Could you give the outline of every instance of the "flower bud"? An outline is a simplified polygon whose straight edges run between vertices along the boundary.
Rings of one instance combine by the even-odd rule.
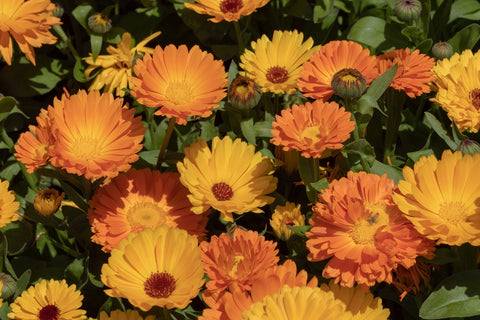
[[[461,141],[457,147],[456,151],[460,151],[464,154],[468,154],[473,155],[477,153],[480,153],[480,144],[475,141],[467,139],[465,139]]]
[[[399,20],[406,22],[411,22],[417,19],[420,15],[422,10],[422,6],[420,0],[396,0],[394,6],[394,11]]]
[[[437,42],[437,43],[433,45],[432,50],[433,55],[436,59],[440,59],[449,58],[454,54],[453,47],[447,42]]]
[[[295,233],[286,226],[301,226],[305,225],[305,216],[300,212],[301,205],[289,202],[286,202],[285,206],[276,206],[275,210],[271,217],[270,224],[274,232],[278,238],[283,240],[287,240]]]
[[[64,9],[60,2],[56,2],[54,3],[56,7],[52,12],[52,14],[53,16],[58,18],[62,17],[64,13]]]
[[[44,216],[49,216],[55,213],[59,208],[63,199],[65,194],[62,191],[62,194],[59,194],[58,190],[52,188],[47,190],[40,190],[34,200],[34,207],[36,211],[40,214]]]
[[[230,86],[228,93],[228,99],[232,106],[239,109],[244,110],[251,109],[257,105],[262,95],[261,87],[251,79],[247,77],[243,76],[239,76],[233,80]]]
[[[16,282],[10,275],[0,272],[0,280],[2,284],[1,291],[1,298],[3,299],[7,299],[13,295],[15,293],[16,289]]]
[[[333,90],[335,94],[343,98],[358,98],[363,94],[366,89],[366,79],[358,70],[350,68],[346,68],[341,70],[334,74],[331,84]]]
[[[102,34],[107,33],[111,28],[112,26],[110,18],[106,15],[99,13],[95,13],[89,17],[88,20],[88,26],[93,33]]]

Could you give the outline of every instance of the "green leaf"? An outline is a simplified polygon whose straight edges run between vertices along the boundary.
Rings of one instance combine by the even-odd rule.
[[[455,122],[456,121],[452,121],[452,135],[454,140],[457,145],[461,143],[462,140],[467,139],[469,138],[461,132],[460,131],[457,126]]]
[[[333,7],[335,1],[331,0],[317,0],[313,10],[313,23],[317,23],[327,17],[330,13]]]
[[[448,23],[452,22],[458,18],[472,20],[476,20],[476,21],[480,20],[480,4],[478,0],[455,0],[452,5],[449,18]]]
[[[77,285],[78,289],[80,289],[87,283],[88,279],[86,276],[85,271],[85,258],[78,258],[80,259],[76,259],[70,264],[68,266],[65,270],[65,277],[69,283],[74,283]]]
[[[385,33],[386,21],[380,18],[372,16],[367,16],[359,19],[352,27],[348,35],[347,34],[347,39],[359,42],[374,48],[379,47],[381,43],[386,42]]]
[[[88,18],[94,11],[93,7],[89,4],[85,2],[75,8],[72,12],[72,14],[75,18],[82,26],[84,28],[88,31],[89,30],[88,25]]]
[[[310,186],[314,189],[320,193],[323,190],[328,188],[329,186],[327,178],[323,178],[315,182],[310,183]]]
[[[102,47],[103,37],[100,35],[94,34],[90,34],[90,38],[91,48],[94,62],[98,56],[100,52]]]
[[[304,234],[310,230],[313,227],[309,225],[299,226],[293,226],[287,225],[287,229],[291,230],[296,234],[303,237],[304,236],[306,235]]]
[[[341,152],[344,156],[344,157],[348,159],[349,165],[352,171],[364,171],[364,167],[362,164],[362,162],[371,167],[375,160],[375,153],[373,148],[370,144],[366,139],[360,139],[349,143],[345,145]]]
[[[432,149],[423,149],[425,150],[414,151],[416,152],[411,152],[407,153],[407,155],[413,162],[417,162],[421,157],[426,157],[435,153],[434,152]]]
[[[439,120],[436,119],[434,115],[428,112],[425,112],[424,115],[425,115],[424,120],[426,123],[428,125],[439,135],[452,150],[456,150],[457,146],[457,145],[449,136],[447,131]]]
[[[451,38],[447,42],[451,44],[455,52],[461,52],[467,49],[473,49],[473,48],[480,38],[480,25],[473,23],[458,32]]]
[[[208,119],[208,120],[200,122],[201,130],[201,137],[207,142],[212,140],[215,136],[219,136],[219,128],[213,124],[216,118],[212,117]]]
[[[363,96],[367,96],[371,98],[376,101],[380,98],[389,86],[395,76],[398,69],[398,65],[396,64],[386,71],[381,75],[374,80],[372,82],[368,88],[366,92],[359,100],[362,100]]]
[[[24,222],[20,221],[15,221],[8,224],[1,229],[6,238],[8,245],[8,255],[16,255],[22,253],[25,249],[30,241],[32,237],[32,231],[30,227]]]
[[[480,270],[469,270],[457,273],[445,279],[440,283],[439,288],[429,295],[420,308],[420,317],[424,319],[439,319],[457,317],[466,317],[480,315]]]
[[[317,197],[318,191],[312,187],[312,183],[315,183],[320,180],[320,176],[319,163],[318,159],[314,158],[306,158],[300,155],[299,152],[298,159],[298,165],[300,176],[305,185],[306,189],[307,196],[310,202],[314,202],[317,201]]]
[[[6,114],[8,115],[12,109],[16,106],[17,102],[13,97],[8,96],[1,99],[0,100],[0,115]]]
[[[387,165],[379,161],[375,160],[373,164],[370,169],[372,174],[373,173],[382,176],[383,174],[387,174],[388,178],[395,180],[395,184],[399,184],[397,183],[404,178],[402,172],[400,168],[389,165]]]
[[[32,273],[30,269],[27,269],[18,279],[16,283],[16,288],[15,293],[13,297],[14,299],[18,297],[19,295],[25,291],[29,284],[31,276]]]
[[[272,138],[273,136],[271,132],[272,128],[273,129],[272,125],[272,121],[262,121],[260,122],[256,122],[254,125],[255,134],[257,137],[261,137]]]
[[[234,60],[232,59],[229,67],[228,74],[228,88],[230,88],[231,82],[237,77],[238,73],[238,67]]]
[[[249,118],[251,119],[241,121],[240,124],[241,130],[243,135],[246,139],[249,144],[255,145],[256,143],[256,138],[255,131],[252,118]]]

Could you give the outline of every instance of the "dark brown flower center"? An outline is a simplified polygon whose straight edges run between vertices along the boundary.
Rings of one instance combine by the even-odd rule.
[[[231,187],[227,184],[223,182],[221,182],[213,185],[211,190],[215,197],[218,201],[225,201],[231,199],[233,195],[233,191]]]
[[[276,66],[268,69],[266,75],[267,80],[271,82],[272,83],[281,83],[285,82],[288,78],[288,71],[283,67]]]
[[[224,13],[235,13],[239,11],[243,6],[243,4],[242,0],[225,0],[220,3],[220,10]]]
[[[480,110],[480,89],[478,88],[476,88],[470,92],[470,97],[472,101],[473,106],[478,110]]]
[[[149,296],[155,298],[166,298],[170,296],[175,289],[176,282],[173,276],[168,273],[164,272],[160,273],[152,273],[150,277],[145,281],[144,286],[145,293]]]
[[[57,320],[59,319],[60,311],[55,305],[47,305],[40,310],[39,315],[39,320]]]

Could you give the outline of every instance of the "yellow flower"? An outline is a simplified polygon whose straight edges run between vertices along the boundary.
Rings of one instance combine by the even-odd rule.
[[[108,46],[106,50],[110,55],[99,55],[95,60],[90,52],[89,57],[83,58],[89,65],[85,71],[86,77],[90,77],[94,71],[100,69],[100,71],[96,76],[89,88],[89,91],[102,89],[106,92],[114,93],[118,96],[123,97],[125,93],[124,89],[133,87],[133,83],[129,79],[132,75],[132,65],[136,54],[144,55],[147,52],[152,54],[153,48],[144,47],[147,43],[161,34],[160,31],[151,35],[132,48],[131,47],[132,39],[130,33],[123,33],[122,40],[118,43],[116,48],[113,46]]]
[[[480,191],[480,154],[470,155],[464,155],[459,151],[453,153],[448,150],[443,152],[440,161],[433,155],[423,157],[415,163],[414,168],[404,167],[403,172],[404,179],[398,183],[398,192],[393,194],[393,199],[400,209],[422,235],[432,240],[436,240],[437,244],[458,245],[469,243],[475,246],[480,245],[480,205],[478,198]]]
[[[180,181],[191,193],[188,197],[193,206],[191,210],[197,214],[203,213],[210,207],[220,211],[222,218],[228,221],[233,221],[232,213],[241,214],[248,212],[263,213],[260,207],[272,203],[274,198],[266,195],[276,190],[277,178],[273,177],[273,161],[259,152],[255,152],[254,146],[237,139],[233,141],[229,136],[222,139],[214,137],[211,150],[202,138],[185,149],[185,157],[183,162],[177,162],[177,168],[180,175]]]
[[[285,240],[289,239],[294,232],[286,226],[301,226],[305,225],[305,216],[301,214],[301,205],[289,202],[286,202],[285,206],[276,206],[275,210],[270,221],[270,224],[278,238]]]
[[[247,16],[253,13],[258,8],[265,6],[270,0],[196,0],[195,3],[184,2],[185,7],[194,11],[200,14],[206,14],[212,16],[209,20],[213,22],[230,21],[238,21],[243,16]]]
[[[68,286],[65,280],[59,281],[52,279],[48,281],[44,279],[40,282],[30,287],[19,296],[15,300],[10,306],[12,311],[8,315],[9,319],[24,320],[31,319],[46,320],[57,319],[84,320],[86,317],[86,311],[79,309],[82,305],[83,295],[77,290],[75,285]]]
[[[150,229],[145,229],[136,234],[132,233],[129,237],[121,241],[118,248],[113,249],[107,264],[102,265],[101,276],[102,282],[111,289],[104,290],[106,294],[112,297],[118,297],[127,298],[132,305],[148,312],[153,306],[165,307],[169,309],[176,308],[184,309],[199,292],[204,282],[204,265],[201,261],[201,252],[196,237],[190,235],[183,230],[162,225],[154,230]]]
[[[461,132],[469,130],[475,134],[480,128],[480,78],[478,75],[480,72],[480,51],[474,54],[469,50],[464,50],[460,56],[457,52],[449,59],[439,60],[433,70],[437,77],[435,81],[438,90],[435,98],[430,99],[442,107],[447,113],[449,118],[456,123]]]
[[[101,311],[99,320],[155,320],[155,316],[153,315],[146,316],[145,318],[140,315],[138,311],[134,310],[127,310],[124,312],[120,310],[111,311],[110,315],[108,315],[105,311]]]
[[[52,188],[47,190],[40,190],[34,200],[34,207],[37,212],[44,216],[49,216],[55,213],[59,208],[66,193],[59,194],[58,190]]]
[[[340,320],[353,319],[352,313],[347,311],[343,302],[335,298],[333,292],[323,290],[317,287],[313,288],[307,286],[303,287],[291,287],[285,284],[277,294],[270,295],[265,297],[261,301],[253,303],[249,310],[244,311],[242,315],[244,320],[290,320],[294,319],[311,320]]]
[[[311,57],[316,47],[313,47],[314,41],[310,38],[303,42],[304,35],[296,30],[292,31],[280,31],[276,30],[273,34],[273,39],[271,40],[265,35],[256,41],[251,42],[253,51],[245,50],[244,54],[240,57],[240,67],[244,70],[243,74],[251,78],[262,87],[263,92],[272,92],[278,94],[286,93],[291,94],[295,92],[297,87],[296,83],[300,76],[300,72],[304,63]]]
[[[9,186],[9,181],[0,181],[0,227],[3,227],[9,223],[18,220],[19,217],[17,213],[16,213],[20,206],[19,202],[15,201],[15,193],[8,190]]]

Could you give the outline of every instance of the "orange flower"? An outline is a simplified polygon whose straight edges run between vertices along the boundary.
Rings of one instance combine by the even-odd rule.
[[[394,78],[390,85],[393,89],[404,91],[409,97],[413,98],[424,93],[429,93],[431,90],[428,83],[435,80],[435,75],[432,69],[435,65],[435,60],[432,58],[420,53],[419,49],[412,51],[408,48],[389,51],[380,55],[377,58],[378,63],[377,67],[380,74],[382,74],[394,65],[398,63],[398,69]]]
[[[283,151],[288,151],[293,149],[301,152],[301,155],[307,158],[318,158],[330,156],[330,150],[340,149],[344,146],[342,143],[350,137],[350,133],[355,129],[355,122],[350,120],[351,113],[346,111],[335,102],[324,102],[317,100],[312,103],[307,102],[305,105],[294,105],[290,108],[282,110],[281,115],[276,115],[276,122],[272,123],[273,128],[271,132],[274,137],[271,139],[271,143],[278,146],[283,146]]]
[[[52,15],[52,11],[55,10],[55,5],[48,0],[32,0],[28,1],[22,0],[1,0],[0,5],[0,52],[7,64],[11,66],[11,60],[13,52],[13,45],[11,37],[15,39],[20,49],[31,63],[35,65],[35,55],[34,48],[38,48],[45,44],[56,44],[57,38],[50,33],[49,29],[54,25],[62,24],[60,19]]]
[[[262,300],[265,296],[275,294],[285,285],[292,287],[299,286],[317,287],[318,283],[316,276],[309,281],[307,271],[302,270],[297,273],[297,268],[295,263],[291,260],[286,260],[283,265],[277,265],[265,270],[261,277],[252,284],[250,292],[246,291],[235,285],[231,287],[229,292],[225,292],[221,298],[216,309],[204,309],[203,314],[198,320],[241,320],[243,311],[249,310],[252,304]]]
[[[250,290],[253,283],[259,279],[264,270],[277,264],[279,260],[277,256],[278,250],[275,242],[265,240],[264,236],[259,236],[258,232],[250,231],[246,231],[238,228],[233,232],[233,237],[226,233],[224,233],[219,236],[213,236],[209,242],[201,242],[202,260],[205,264],[205,272],[210,280],[206,284],[206,289],[203,293],[204,300],[211,306],[215,305],[219,298],[230,288],[235,284],[242,290]]]
[[[60,100],[55,98],[52,106],[48,106],[48,116],[52,135],[47,157],[53,166],[65,169],[69,173],[83,175],[88,179],[97,179],[103,177],[113,177],[130,168],[130,164],[138,159],[137,153],[142,147],[143,135],[146,129],[140,121],[140,117],[134,117],[135,110],[123,105],[123,99],[114,99],[111,93],[100,94],[97,90],[87,93],[81,89],[77,94],[70,96],[63,95]],[[36,151],[31,149],[35,146],[25,145],[20,141],[22,147],[17,148],[17,152],[21,151],[20,156],[30,153],[34,155]],[[49,145],[45,141],[44,146]]]
[[[189,116],[207,117],[213,114],[211,110],[219,106],[219,102],[226,96],[226,87],[228,82],[222,60],[215,60],[212,54],[203,51],[197,46],[192,47],[190,51],[185,45],[178,46],[168,45],[164,50],[158,45],[154,50],[153,55],[146,53],[143,59],[137,61],[134,67],[136,77],[130,78],[134,85],[131,94],[141,103],[149,107],[162,107],[154,113],[170,118],[175,117],[178,124],[186,124]]]
[[[323,276],[327,278],[335,278],[335,282],[351,288],[356,282],[365,288],[373,285],[378,282],[392,283],[392,271],[401,265],[407,268],[415,264],[417,255],[433,258],[434,242],[422,237],[402,214],[392,200],[394,182],[385,175],[380,176],[363,172],[357,173],[349,172],[346,178],[334,181],[330,185],[319,197],[321,201],[314,206],[314,215],[310,222],[312,229],[306,234],[308,239],[307,246],[310,252],[308,259],[312,261],[320,261],[332,257],[324,269]]]
[[[195,0],[197,1],[194,3],[183,2],[186,8],[193,10],[199,14],[204,14],[212,16],[214,17],[207,20],[218,23],[224,20],[229,22],[233,21],[237,21],[243,16],[247,16],[253,13],[258,8],[265,6],[270,0]]]
[[[188,191],[180,182],[178,173],[169,172],[161,173],[147,168],[140,170],[131,169],[128,173],[122,174],[112,179],[109,184],[97,190],[89,203],[88,217],[92,226],[92,241],[103,246],[103,250],[108,252],[117,247],[121,239],[126,238],[131,233],[137,233],[145,228],[153,229],[164,224],[186,230],[190,235],[194,235],[201,240],[206,232],[205,228],[207,221],[206,214],[198,215],[190,211],[192,206],[187,197]]]
[[[319,50],[315,51],[309,61],[305,62],[301,72],[301,76],[297,82],[298,88],[303,92],[305,96],[326,101],[334,94],[331,83],[335,74],[344,69],[355,69],[365,77],[367,85],[379,75],[376,69],[376,56],[370,56],[370,51],[367,49],[363,49],[361,45],[352,41],[344,41],[332,41],[322,46]]]

